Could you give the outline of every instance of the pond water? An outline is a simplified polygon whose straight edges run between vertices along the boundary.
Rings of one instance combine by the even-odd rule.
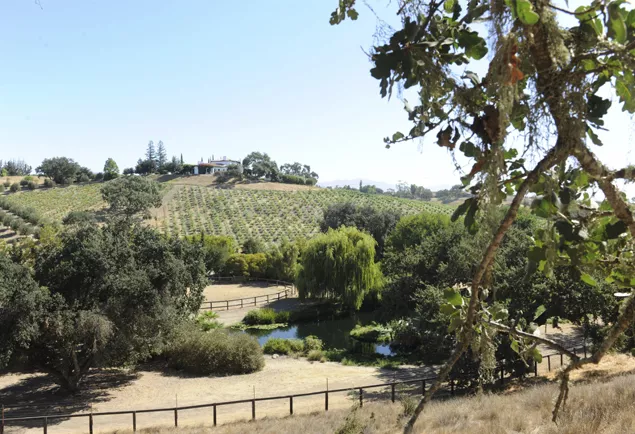
[[[371,323],[376,316],[372,313],[359,313],[352,317],[326,320],[311,322],[305,322],[291,325],[288,327],[271,330],[247,330],[248,333],[256,337],[262,346],[271,338],[292,338],[303,339],[311,335],[315,336],[323,341],[325,349],[344,349],[369,354],[376,353],[384,355],[393,355],[389,345],[362,343],[349,337],[349,333],[357,324],[366,325]]]

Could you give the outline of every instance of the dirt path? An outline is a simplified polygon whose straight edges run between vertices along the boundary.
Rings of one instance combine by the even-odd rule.
[[[265,368],[260,372],[248,375],[225,377],[191,377],[158,371],[144,370],[134,374],[112,373],[126,377],[116,381],[113,387],[104,387],[104,378],[90,378],[93,392],[76,398],[82,404],[58,408],[58,413],[86,414],[90,409],[89,396],[93,412],[121,410],[135,410],[162,407],[174,407],[177,402],[179,406],[235,400],[263,397],[324,390],[328,381],[329,389],[348,388],[428,375],[432,373],[433,368],[404,368],[397,370],[381,370],[377,368],[341,365],[336,363],[322,363],[284,357],[274,359],[267,356]],[[55,388],[43,374],[29,375],[8,375],[0,378],[0,399],[6,403],[21,401],[25,402],[52,403],[59,402],[60,397],[55,395]],[[132,417],[128,415],[96,416],[94,420],[95,432],[106,432],[118,429],[131,429]],[[84,417],[50,421],[48,433],[64,433],[87,432],[88,420]],[[218,407],[218,423],[251,418],[251,403]],[[256,413],[257,418],[288,415],[289,411],[289,400],[257,402]],[[137,429],[159,425],[170,425],[174,423],[174,413],[170,411],[162,413],[142,413],[137,415]],[[211,424],[212,408],[179,411],[179,426],[205,423]],[[305,413],[324,410],[324,395],[303,397],[294,399],[294,413]],[[346,392],[329,394],[329,409],[351,407],[352,399]],[[42,433],[41,421],[33,426],[28,427],[7,423],[5,433]],[[390,389],[365,392],[364,399],[369,401],[386,396]],[[17,416],[16,410],[6,412],[6,417]],[[27,410],[21,410],[23,416]]]

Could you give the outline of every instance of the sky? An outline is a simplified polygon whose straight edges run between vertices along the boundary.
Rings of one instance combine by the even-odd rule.
[[[149,140],[164,142],[169,156],[182,154],[189,164],[213,156],[241,159],[251,151],[266,152],[280,164],[297,161],[310,165],[323,181],[361,178],[393,184],[401,180],[437,189],[458,183],[459,176],[447,151],[435,145],[433,136],[421,143],[404,143],[386,150],[382,138],[410,128],[401,100],[380,98],[378,82],[369,75],[370,64],[362,49],[369,49],[377,20],[365,6],[359,5],[360,20],[330,27],[328,20],[337,0],[285,0],[228,2],[216,0],[151,1],[41,0],[3,0],[0,9],[0,159],[22,158],[35,168],[46,157],[67,156],[98,172],[107,158],[113,157],[121,169],[133,166],[142,155]],[[621,114],[616,100],[606,124],[612,133],[602,135],[607,145],[596,152],[613,169],[635,161],[635,130],[632,119]],[[391,17],[386,1],[368,0],[382,17]]]

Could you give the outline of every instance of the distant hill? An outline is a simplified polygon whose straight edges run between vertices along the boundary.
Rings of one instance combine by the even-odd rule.
[[[172,236],[196,235],[202,231],[212,234],[233,236],[240,243],[251,237],[258,239],[269,245],[300,238],[307,238],[317,233],[325,209],[331,204],[344,201],[350,201],[362,205],[371,205],[380,209],[398,210],[405,214],[428,212],[451,214],[455,208],[438,203],[396,198],[391,196],[365,194],[349,190],[316,188],[291,191],[262,189],[263,185],[228,188],[216,188],[197,185],[186,185],[170,182],[164,184],[166,188],[162,206],[152,212],[153,217],[150,223],[161,231]],[[98,210],[104,207],[100,191],[100,184],[17,193],[5,196],[8,200],[35,208],[42,216],[59,221],[70,211],[89,210]]]
[[[359,187],[360,178],[356,179],[343,180],[325,181],[320,181],[317,185],[321,187],[344,187],[345,185],[349,185],[353,188],[358,189]],[[374,185],[379,188],[383,190],[392,189],[396,189],[396,183],[393,184],[380,181],[375,181],[367,179],[361,178],[363,185]]]

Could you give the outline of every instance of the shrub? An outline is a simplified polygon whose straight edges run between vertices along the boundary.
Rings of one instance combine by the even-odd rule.
[[[308,351],[307,360],[312,361],[319,361],[323,363],[327,360],[322,350],[316,350],[318,349],[314,350]]]
[[[374,343],[389,343],[391,339],[391,332],[390,328],[374,323],[373,324],[364,326],[358,325],[349,333],[350,337],[361,342]]]
[[[10,191],[15,193],[16,192],[20,190],[20,186],[17,182],[10,185]]]
[[[273,309],[269,308],[261,308],[263,309],[252,310],[247,313],[243,319],[243,323],[249,325],[253,325],[276,324],[276,313]]]
[[[72,211],[63,218],[62,223],[65,225],[69,225],[87,223],[95,223],[95,218],[93,214],[89,212],[85,211]]]
[[[187,324],[180,327],[175,335],[172,342],[165,353],[170,367],[183,370],[189,373],[200,375],[230,375],[251,373],[262,369],[264,365],[264,360],[261,349],[256,339],[244,333],[237,333],[224,330],[213,330],[206,332],[200,330],[193,324]]]
[[[28,184],[32,179],[32,177],[28,176],[26,177],[25,177],[19,181],[20,186],[26,187]]]
[[[22,220],[18,218],[14,218],[10,223],[9,226],[13,231],[17,231],[20,226],[23,222]]]
[[[243,319],[243,323],[247,325],[258,325],[279,324],[288,323],[290,314],[290,312],[286,311],[277,312],[271,308],[262,308],[260,309],[252,310],[247,313]]]
[[[80,183],[87,183],[91,181],[90,177],[87,174],[83,173],[77,178],[77,181]]]
[[[3,184],[3,185],[5,188],[9,188],[11,186],[11,182],[8,180],[6,180]]]
[[[208,331],[222,328],[223,326],[218,320],[218,313],[211,311],[206,311],[196,317],[196,322],[199,326],[202,331]]]
[[[38,184],[34,181],[29,181],[27,185],[27,187],[31,190],[36,190],[38,188]]]
[[[104,174],[102,172],[98,172],[100,173],[95,174],[94,180],[97,181],[103,181],[104,179]]]
[[[4,184],[0,184],[0,193],[3,193],[5,189],[5,188]]]
[[[55,182],[51,179],[47,178],[44,180],[44,184],[43,184],[45,188],[51,188],[55,186]]]
[[[303,353],[304,349],[304,343],[301,339],[296,339],[270,338],[264,345],[263,350],[265,354],[286,354]]]
[[[321,339],[317,338],[316,336],[310,335],[305,338],[304,343],[304,351],[310,354],[313,351],[321,351],[323,347],[323,343]]]

